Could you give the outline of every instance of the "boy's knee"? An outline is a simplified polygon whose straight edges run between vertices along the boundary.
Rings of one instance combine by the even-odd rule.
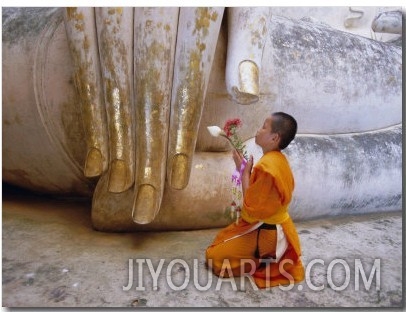
[[[213,247],[208,247],[206,250],[206,265],[210,268],[212,268],[213,264],[214,261],[217,260],[216,253],[213,249]]]
[[[219,254],[216,250],[215,246],[211,246],[206,249],[206,266],[210,269],[212,270],[215,275],[219,275],[224,259]]]

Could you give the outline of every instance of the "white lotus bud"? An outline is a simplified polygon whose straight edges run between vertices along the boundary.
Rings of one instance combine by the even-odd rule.
[[[207,128],[211,135],[215,137],[217,137],[221,135],[224,136],[226,136],[225,132],[219,127],[217,126],[208,126]]]

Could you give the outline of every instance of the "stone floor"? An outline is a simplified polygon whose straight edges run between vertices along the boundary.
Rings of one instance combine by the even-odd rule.
[[[6,307],[402,307],[402,212],[345,217],[297,223],[303,251],[303,261],[307,269],[306,280],[290,289],[273,288],[266,290],[256,290],[248,278],[220,279],[208,273],[204,265],[204,252],[219,229],[194,231],[134,233],[103,233],[92,230],[90,218],[90,201],[60,200],[3,193],[2,236],[2,305]]]

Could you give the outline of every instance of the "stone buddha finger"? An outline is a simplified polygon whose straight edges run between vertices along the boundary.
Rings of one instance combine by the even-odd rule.
[[[108,162],[108,144],[107,125],[102,88],[101,86],[100,69],[95,21],[94,8],[74,7],[64,9],[64,17],[66,33],[73,62],[74,70],[74,78],[79,100],[84,129],[86,144],[86,160],[84,166],[84,175],[87,177],[95,177],[100,175],[107,170]]]
[[[177,41],[176,46],[172,93],[167,167],[167,179],[170,186],[175,189],[182,189],[187,186],[190,174],[192,160],[208,82],[224,9],[225,8],[191,8],[181,7],[180,12]]]
[[[132,98],[133,94],[132,89],[133,27],[133,8],[112,8],[104,7],[102,8],[96,8],[96,23],[104,91],[104,95],[107,114],[110,158],[108,190],[111,192],[122,192],[128,189],[134,183],[134,147]]]
[[[259,101],[260,85],[259,79],[264,48],[269,29],[270,11],[270,7],[232,7],[227,9],[228,27],[228,40],[226,72],[226,83],[227,91],[233,100],[241,104],[249,104]]]
[[[134,26],[134,80],[136,131],[136,142],[135,155],[136,163],[134,192],[135,196],[132,211],[133,221],[140,224],[145,224],[153,221],[160,208],[165,184],[167,147],[172,80],[179,8],[168,8],[156,7],[154,8],[135,8],[135,14],[136,18]]]

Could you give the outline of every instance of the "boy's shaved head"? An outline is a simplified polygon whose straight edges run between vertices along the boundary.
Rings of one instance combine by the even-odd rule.
[[[295,137],[297,130],[297,123],[295,119],[290,115],[283,112],[276,112],[271,115],[272,121],[272,132],[280,133],[279,134],[281,138],[279,145],[279,148],[282,150],[287,147],[290,143]]]

